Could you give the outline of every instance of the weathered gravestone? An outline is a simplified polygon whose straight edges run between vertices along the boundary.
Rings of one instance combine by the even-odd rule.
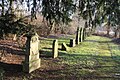
[[[23,71],[29,73],[39,68],[40,66],[40,61],[41,61],[39,57],[39,41],[37,33],[36,35],[27,35],[26,38],[27,36],[26,47],[25,60],[23,63]]]
[[[75,39],[70,39],[70,47],[74,47],[76,44],[75,43]]]
[[[86,30],[87,29],[83,28],[83,37],[82,35],[83,39],[84,41],[86,37]]]
[[[62,43],[62,50],[67,51],[69,50],[68,46],[64,43]]]
[[[81,26],[80,30],[80,34],[79,41],[82,42],[83,40],[83,28]]]
[[[53,43],[52,55],[54,59],[55,58],[58,57],[58,40],[54,40]]]
[[[79,45],[79,40],[80,32],[80,28],[78,26],[76,36],[76,41],[75,39],[77,45],[78,43]]]

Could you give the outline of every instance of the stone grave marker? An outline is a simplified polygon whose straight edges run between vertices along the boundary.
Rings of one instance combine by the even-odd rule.
[[[62,50],[67,51],[69,50],[68,46],[64,43],[62,43]]]
[[[80,30],[80,34],[79,41],[82,42],[83,40],[83,28],[81,26]]]
[[[53,43],[52,55],[54,59],[55,58],[58,57],[58,40],[54,40]]]
[[[79,40],[80,32],[80,28],[78,26],[76,36],[76,41],[75,39],[77,45],[78,43],[79,45]]]
[[[41,61],[39,57],[39,39],[37,34],[35,35],[27,35],[26,38],[27,36],[26,47],[25,60],[23,63],[23,71],[29,73],[39,68],[40,66],[40,61]]]
[[[83,37],[82,35],[83,39],[84,41],[86,37],[86,30],[87,29],[83,28]]]
[[[70,47],[74,47],[76,44],[75,43],[75,39],[70,39]]]

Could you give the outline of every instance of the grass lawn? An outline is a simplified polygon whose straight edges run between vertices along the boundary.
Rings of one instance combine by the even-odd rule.
[[[20,79],[27,80],[120,80],[120,45],[116,44],[113,43],[109,38],[97,36],[89,36],[85,41],[74,47],[69,47],[69,51],[63,51],[59,50],[59,57],[55,59],[54,59],[50,57],[52,54],[52,45],[53,39],[50,39],[40,40],[40,44],[41,60],[41,68],[32,72],[33,73],[28,74],[22,73],[22,72],[12,76],[7,76],[11,78],[11,80],[22,80]],[[62,38],[64,39],[58,39],[59,44],[59,48],[61,48],[61,43],[66,42],[64,43],[69,44],[69,37],[68,39]]]

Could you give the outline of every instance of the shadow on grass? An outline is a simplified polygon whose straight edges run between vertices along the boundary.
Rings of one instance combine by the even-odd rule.
[[[67,62],[72,61],[73,64],[75,61],[75,65],[77,60],[78,61],[82,62],[81,61],[85,62],[89,62],[90,61],[94,62],[96,66],[102,66],[100,64],[102,63],[100,62],[105,63],[106,61],[106,63],[110,62],[111,63],[115,63],[120,64],[120,63],[119,59],[120,61],[120,56],[116,55],[111,57],[112,56],[104,56],[90,55],[82,55],[78,53],[77,54],[73,54],[61,53],[59,56],[64,60],[69,61]],[[78,62],[76,63],[80,64]]]
[[[41,57],[47,58],[51,58],[53,54],[52,53],[52,48],[44,48],[45,50],[39,50],[40,56]],[[60,47],[58,50],[58,57],[62,55],[65,55],[65,53],[60,51],[62,51],[62,49]],[[46,49],[47,49],[48,50],[46,50]]]
[[[110,75],[105,76],[103,75],[115,73],[114,74],[119,73],[119,71],[112,71],[115,69],[113,68],[120,67],[120,65],[100,65],[92,66],[91,68],[91,66],[87,64],[85,64],[89,66],[84,66],[83,65],[79,63],[71,65],[67,64],[61,63],[56,64],[60,66],[62,65],[64,67],[61,68],[56,69],[56,68],[44,70],[38,72],[38,74],[40,74],[44,76],[45,73],[45,76],[48,76],[44,79],[62,79],[63,76],[65,78],[63,79],[68,79],[72,80],[77,79],[88,79],[88,78],[92,80],[96,80],[97,78],[100,79],[107,79],[109,80],[120,79],[120,78],[119,78],[115,76],[108,76]],[[73,60],[73,58],[79,61],[79,60],[83,61],[81,60],[85,60],[85,58],[90,57],[86,60],[89,60],[90,58],[91,61],[95,59],[98,59],[95,61],[100,60],[104,60],[102,61],[106,63],[107,61],[110,62],[112,61],[112,58],[107,56],[100,56],[86,55],[74,54],[70,54],[62,52],[59,52],[59,58],[57,59],[61,59],[62,57],[62,60],[66,60],[63,58],[67,57],[66,61]],[[46,51],[46,53],[49,53],[49,51]],[[97,69],[102,69],[101,71]],[[84,59],[79,59],[82,58]],[[111,68],[112,66],[112,70]],[[105,71],[104,69],[105,67]],[[110,67],[110,71],[109,69]],[[93,73],[92,71],[93,69]],[[35,79],[37,79],[36,77]],[[106,70],[107,69],[109,70]],[[53,77],[50,77],[51,76]],[[64,64],[64,66],[63,65]]]
[[[18,64],[11,64],[0,62],[0,67],[2,67],[5,71],[6,72],[22,72],[23,70],[23,69],[22,65]]]
[[[103,43],[111,43],[113,41],[103,41],[91,40],[85,40],[85,42],[92,42]]]
[[[113,39],[112,42],[116,44],[120,44],[120,38],[116,38],[118,39]]]
[[[53,57],[52,56],[52,51],[40,50],[39,53],[40,53],[40,57],[49,58]]]
[[[19,55],[25,55],[25,51],[21,50],[16,50],[9,47],[0,46],[0,50],[5,52],[6,53],[14,54]]]

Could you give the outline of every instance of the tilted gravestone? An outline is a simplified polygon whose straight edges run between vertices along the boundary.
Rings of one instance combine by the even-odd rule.
[[[75,39],[77,45],[78,43],[79,45],[79,40],[80,32],[80,28],[78,26],[76,36],[76,41]]]
[[[54,40],[53,43],[52,55],[54,59],[55,58],[58,57],[58,40]]]
[[[62,50],[67,51],[69,50],[68,46],[64,43],[62,43]]]
[[[70,39],[70,45],[68,46],[73,47],[77,44],[75,44],[75,39]]]
[[[26,47],[25,60],[23,63],[23,71],[29,73],[39,68],[40,66],[40,62],[41,64],[40,60],[41,61],[39,57],[39,41],[37,33],[36,35],[27,35],[26,38],[27,36]]]

